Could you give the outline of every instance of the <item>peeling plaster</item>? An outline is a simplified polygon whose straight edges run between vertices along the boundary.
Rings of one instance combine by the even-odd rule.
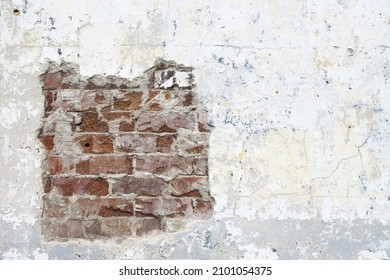
[[[7,0],[0,3],[0,158],[0,259],[164,259],[263,259],[387,259],[390,253],[390,185],[389,136],[390,132],[389,67],[389,1],[346,0],[340,1],[233,1],[121,0],[106,1],[98,6],[88,1],[37,1]],[[181,231],[153,236],[147,240],[115,240],[104,242],[44,243],[40,235],[41,168],[42,151],[36,139],[44,105],[38,77],[46,68],[49,60],[59,62],[64,59],[78,64],[82,75],[116,75],[131,79],[143,73],[159,57],[194,66],[197,89],[209,112],[208,123],[215,126],[210,139],[209,162],[211,195],[215,200],[213,217],[207,221],[196,221],[185,225]],[[12,14],[15,7],[21,11],[19,17]]]

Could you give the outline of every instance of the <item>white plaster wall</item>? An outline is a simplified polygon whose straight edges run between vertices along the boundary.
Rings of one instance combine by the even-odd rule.
[[[390,251],[390,67],[390,2],[386,0],[331,0],[327,1],[297,0],[240,1],[228,0],[153,0],[114,0],[106,1],[84,0],[13,0],[4,0],[0,6],[0,259],[45,258],[75,259],[80,258],[195,258],[212,258],[327,259],[388,258]],[[188,221],[179,232],[155,236],[151,238],[114,241],[43,243],[40,236],[41,174],[40,164],[42,152],[36,136],[43,110],[43,100],[38,77],[45,69],[48,60],[77,62],[80,66],[82,75],[103,74],[134,78],[151,66],[158,57],[195,67],[197,90],[209,110],[210,122],[215,128],[211,135],[210,160],[210,184],[215,203],[214,217],[207,221]],[[12,14],[15,7],[21,11],[19,17]]]

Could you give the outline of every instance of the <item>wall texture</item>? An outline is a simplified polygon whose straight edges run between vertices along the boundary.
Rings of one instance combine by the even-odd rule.
[[[51,64],[47,72],[41,76],[45,108],[44,120],[38,136],[44,147],[45,157],[42,167],[43,195],[42,235],[45,240],[65,241],[76,238],[95,240],[102,238],[141,236],[157,231],[171,232],[181,228],[172,228],[172,224],[183,223],[183,218],[208,218],[212,205],[208,181],[208,140],[211,129],[206,122],[207,113],[193,90],[193,80],[192,69],[175,63],[158,60],[144,75],[132,81],[112,76],[80,77],[78,66],[67,63]]]
[[[87,0],[39,1],[5,0],[0,6],[0,258],[5,259],[223,259],[259,258],[278,259],[330,259],[387,258],[390,254],[390,123],[389,53],[390,49],[390,2],[386,0],[270,1],[157,0],[153,1],[131,0],[91,1]],[[213,126],[208,150],[210,194],[215,202],[212,215],[209,219],[190,219],[172,224],[173,232],[155,233],[147,238],[131,237],[122,239],[50,241],[41,236],[43,199],[42,174],[45,151],[38,139],[45,109],[39,76],[48,70],[50,60],[59,63],[65,61],[79,64],[81,76],[113,75],[132,80],[151,67],[158,57],[193,67],[197,95],[209,112],[207,123]]]

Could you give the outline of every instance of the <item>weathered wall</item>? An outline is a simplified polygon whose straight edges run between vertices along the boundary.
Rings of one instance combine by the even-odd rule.
[[[0,88],[0,258],[57,258],[61,259],[96,258],[181,258],[234,258],[306,259],[341,258],[387,258],[390,253],[390,182],[389,134],[390,96],[389,91],[390,1],[347,0],[315,1],[305,0],[283,1],[206,1],[143,0],[79,1],[16,1],[0,1]],[[209,109],[209,121],[215,128],[210,135],[209,174],[211,195],[215,201],[213,216],[207,220],[192,220],[179,232],[154,235],[146,239],[131,238],[120,241],[91,241],[44,242],[40,234],[42,198],[41,165],[43,150],[36,136],[43,116],[44,101],[38,76],[47,69],[49,60],[74,62],[80,65],[81,75],[115,75],[131,79],[142,74],[159,57],[194,67],[198,95]],[[20,9],[20,16],[13,15],[14,8]]]

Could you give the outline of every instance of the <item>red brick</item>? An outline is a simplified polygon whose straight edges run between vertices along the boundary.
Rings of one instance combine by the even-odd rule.
[[[116,217],[129,216],[133,216],[133,203],[122,199],[114,199],[116,200],[111,200],[110,204],[102,205],[99,212],[99,216],[104,217]]]
[[[63,166],[62,161],[60,157],[55,155],[48,155],[47,158],[47,163],[48,173],[53,174],[61,174],[63,171]]]
[[[112,139],[110,135],[98,134],[84,134],[86,135],[82,135],[75,138],[75,141],[84,153],[93,153],[97,154],[112,153],[113,151],[113,143]]]
[[[84,88],[87,90],[93,90],[102,89],[109,90],[118,89],[118,86],[116,84],[110,83],[105,83],[104,85],[96,84],[92,83],[94,82],[89,81],[87,85],[86,84]]]
[[[122,121],[119,126],[119,131],[124,132],[131,132],[135,130],[135,123],[134,121],[130,122]]]
[[[133,233],[131,229],[131,220],[127,218],[117,218],[115,219],[102,219],[101,221],[101,225],[102,233],[105,237],[109,237],[109,238],[113,237],[124,236],[131,236]]]
[[[193,105],[193,96],[191,92],[188,92],[184,95],[183,106],[187,107],[185,106],[189,106]]]
[[[197,118],[198,122],[197,127],[199,132],[211,132],[212,127],[209,126],[207,122],[207,112],[198,112],[197,114]]]
[[[44,175],[42,179],[42,181],[44,188],[44,193],[48,193],[51,192],[52,188],[52,177],[50,176]]]
[[[81,131],[90,132],[108,132],[108,125],[107,123],[100,120],[98,114],[95,112],[86,112],[81,114],[81,123],[80,127]]]
[[[49,218],[63,218],[67,216],[69,212],[69,206],[70,202],[68,198],[60,199],[50,200],[48,196],[44,196],[43,199],[43,213],[44,217]]]
[[[56,93],[55,91],[45,90],[43,91],[44,99],[44,105],[45,111],[46,113],[52,111],[53,109],[53,103],[55,102],[56,98]]]
[[[139,110],[141,107],[143,93],[142,92],[138,92],[130,91],[131,92],[126,92],[122,98],[115,98],[114,101],[114,108],[118,110]]]
[[[93,155],[90,159],[83,161],[79,162],[76,166],[76,172],[80,174],[116,174],[125,173],[129,174],[132,173],[132,157],[125,155]]]
[[[76,89],[80,88],[80,81],[78,71],[79,73],[78,69],[66,69],[65,71],[61,71],[62,73],[62,81],[60,87],[63,89]]]
[[[137,121],[137,130],[144,132],[175,132],[180,128],[193,130],[195,126],[194,118],[191,114],[183,112],[181,113],[173,113],[161,112],[147,111],[141,113]]]
[[[58,72],[54,73],[47,73],[43,75],[43,88],[46,89],[57,89],[60,87],[62,78],[62,74],[61,72]]]
[[[162,226],[161,219],[155,218],[151,219],[137,219],[134,226],[135,230],[135,234],[138,236],[143,236],[147,234],[149,234],[155,231],[160,231],[162,230]]]
[[[71,205],[71,213],[72,217],[83,218],[96,218],[100,216],[103,217],[110,217],[133,216],[133,205],[132,201],[127,200],[123,198],[112,198],[106,197],[102,198],[98,197],[95,199],[79,199]]]
[[[133,118],[133,114],[130,112],[116,112],[108,111],[102,113],[104,118],[109,122],[113,121],[122,120],[126,120],[131,121]]]
[[[195,202],[195,213],[198,214],[208,217],[209,216],[211,216],[212,210],[212,202],[210,201],[206,201],[201,199],[197,199]]]
[[[185,177],[178,177],[172,180],[171,182],[171,186],[173,190],[173,195],[175,196],[198,197],[202,197],[200,191],[202,188],[206,188],[208,186],[208,182],[207,177],[193,176],[187,176]]]
[[[150,196],[158,196],[162,194],[169,186],[165,181],[159,178],[153,176],[143,177],[127,176],[124,177],[114,184],[112,190],[114,194],[132,194]]]
[[[53,179],[53,188],[57,189],[59,193],[65,196],[71,196],[76,194],[80,195],[83,194],[87,194],[100,196],[104,196],[108,195],[108,183],[105,179],[101,178],[86,178],[64,177],[58,177]]]
[[[171,217],[169,218],[192,215],[193,211],[193,207],[192,200],[188,198],[173,199],[167,198],[145,198],[141,199],[136,199],[135,204],[136,217],[146,217],[150,216],[157,217]]]
[[[162,231],[164,219],[180,217],[196,214],[203,218],[211,213],[212,205],[209,193],[207,163],[208,133],[210,128],[207,124],[207,112],[195,107],[197,101],[191,89],[191,70],[168,63],[161,63],[145,74],[145,79],[130,81],[115,77],[95,76],[81,83],[78,71],[67,66],[57,73],[46,74],[42,76],[45,105],[45,121],[39,137],[46,154],[47,171],[43,176],[43,232],[49,240],[58,239],[84,238],[93,240],[99,238],[112,238],[120,236],[142,236],[157,231]],[[189,84],[172,81],[162,85],[168,79],[173,79],[177,71],[187,74]],[[61,149],[54,145],[54,133],[69,133],[62,138]],[[161,89],[151,89],[148,93],[143,91],[150,85],[158,85]],[[50,117],[58,109],[65,111],[66,116],[56,114]],[[71,132],[62,125],[71,125]],[[173,86],[166,90],[166,85],[172,82]],[[49,154],[55,150],[61,154]],[[80,161],[73,166],[75,160]]]
[[[54,146],[54,136],[52,135],[39,135],[38,137],[41,142],[45,148],[47,152],[51,152]]]
[[[173,135],[166,135],[162,136],[158,136],[156,141],[157,151],[163,153],[167,153],[171,152],[172,146],[175,136]]]
[[[180,134],[177,139],[176,145],[178,154],[183,155],[184,155],[207,154],[208,142],[209,135],[205,133],[200,134],[198,133],[193,133],[189,134]]]
[[[148,105],[148,109],[152,111],[158,111],[162,110],[161,106],[157,103],[151,103]]]
[[[162,152],[167,153],[171,152],[171,146],[173,142],[173,135],[167,135],[163,136],[152,134],[122,134],[117,137],[115,141],[115,149],[122,152],[147,153]]]
[[[147,172],[155,174],[159,174],[168,175],[174,177],[180,174],[195,175],[207,175],[208,171],[207,158],[205,157],[196,157],[192,156],[188,157],[173,156],[153,155],[147,155],[143,156],[136,156],[136,170],[142,172]]]
[[[172,90],[162,90],[154,89],[149,92],[148,98],[145,102],[146,105],[155,104],[159,105],[165,109],[170,109],[180,107],[187,107],[193,105],[193,95],[191,91],[186,91],[180,90],[182,91]]]

